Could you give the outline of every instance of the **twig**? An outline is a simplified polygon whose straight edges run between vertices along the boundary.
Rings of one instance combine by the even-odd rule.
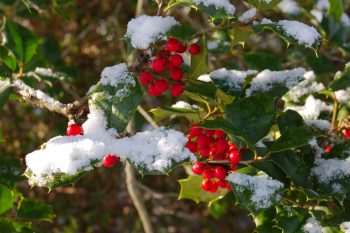
[[[141,115],[145,118],[147,122],[153,126],[155,128],[159,128],[159,126],[157,124],[147,112],[147,111],[142,108],[143,107],[139,105],[137,108],[137,109]]]

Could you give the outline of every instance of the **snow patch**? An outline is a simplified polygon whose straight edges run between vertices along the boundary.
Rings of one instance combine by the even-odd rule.
[[[198,5],[203,4],[203,5],[208,7],[210,6],[214,6],[217,10],[221,9],[225,10],[227,14],[231,14],[231,15],[235,13],[235,8],[233,4],[231,4],[229,0],[194,0],[195,4]]]

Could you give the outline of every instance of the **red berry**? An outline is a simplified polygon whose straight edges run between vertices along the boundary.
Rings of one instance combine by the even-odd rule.
[[[155,58],[153,61],[152,66],[152,70],[155,72],[160,73],[164,71],[165,67],[165,63],[163,59],[161,58]]]
[[[229,158],[230,162],[235,164],[239,163],[242,159],[242,156],[241,155],[238,151],[234,151],[230,153]]]
[[[231,163],[231,171],[235,171],[238,170],[238,164],[237,163],[233,163],[232,165]]]
[[[216,142],[216,147],[219,153],[220,152],[225,152],[228,146],[228,144],[226,140],[224,139],[218,139]]]
[[[217,192],[218,188],[218,183],[214,181],[212,182],[212,186],[210,190],[208,191],[213,193]]]
[[[217,129],[214,131],[214,135],[215,134],[217,138],[225,138],[226,136],[226,134],[223,130]]]
[[[221,160],[225,159],[225,153],[217,153],[214,157],[215,160]]]
[[[189,141],[188,141],[185,146],[188,150],[189,148],[189,151],[193,152],[191,153],[196,153],[197,151],[197,144],[193,142]]]
[[[162,50],[162,55],[166,57],[170,55],[171,52],[168,50],[164,50],[163,52]]]
[[[203,173],[203,177],[207,179],[211,179],[215,177],[215,173],[213,169],[211,167],[207,166],[206,168],[205,166]]]
[[[327,153],[331,151],[332,147],[331,145],[328,145],[324,150],[325,153]]]
[[[233,191],[232,185],[228,182],[227,183],[227,187],[226,187],[229,191]]]
[[[214,134],[215,131],[210,129],[205,129],[205,133],[209,136],[215,135]]]
[[[203,156],[208,157],[210,153],[210,149],[207,147],[200,147],[199,151],[201,156]]]
[[[203,172],[205,167],[201,162],[197,162],[192,165],[192,170],[195,174],[200,175],[202,175]]]
[[[141,72],[139,76],[140,83],[143,85],[147,85],[151,84],[153,77],[151,73],[149,72]]]
[[[211,146],[210,148],[210,152],[209,156],[212,157],[214,157],[217,153],[217,148],[215,146]]]
[[[164,93],[167,89],[169,86],[169,85],[168,81],[167,81],[163,79],[159,79],[161,80],[157,80],[154,84],[156,89],[159,93]]]
[[[83,134],[83,130],[81,126],[77,124],[73,124],[69,126],[68,126],[66,130],[67,136],[74,136],[78,135]]]
[[[191,55],[198,55],[201,51],[201,50],[200,46],[196,44],[192,44],[191,46],[190,44],[189,51]]]
[[[108,154],[108,155],[105,156],[103,160],[103,162],[102,162],[104,167],[109,168],[113,167],[115,164],[119,162],[120,158],[117,156]]]
[[[160,95],[162,93],[158,92],[158,91],[156,87],[155,83],[152,84],[148,86],[148,91],[150,95],[155,96],[155,97]]]
[[[171,87],[170,91],[173,96],[176,97],[180,96],[183,93],[184,89],[184,85],[180,83],[176,83]]]
[[[225,179],[227,175],[227,172],[225,168],[221,166],[217,166],[215,169],[215,177],[219,179]]]
[[[202,128],[197,127],[193,126],[190,128],[190,135],[195,137],[201,134],[202,132]]]
[[[213,181],[209,180],[204,180],[203,179],[202,184],[201,186],[204,191],[210,191],[213,187]]]
[[[200,146],[207,146],[209,143],[209,137],[203,134],[202,134],[198,136],[197,139],[197,144]]]
[[[175,54],[171,56],[169,60],[173,65],[177,67],[182,65],[184,61],[183,60],[182,56],[179,55],[179,54]]]
[[[236,151],[238,151],[238,147],[234,144],[231,144],[229,147],[229,151],[231,152]]]
[[[180,46],[178,50],[175,52],[180,53],[184,53],[186,51],[187,47],[185,45],[181,44],[180,45]]]
[[[181,45],[181,44],[178,40],[173,38],[169,38],[167,41],[167,48],[170,52],[174,52],[178,51]]]
[[[175,69],[171,69],[170,74],[171,79],[175,81],[179,81],[183,78],[184,74],[183,76],[183,70],[179,68],[173,68]]]
[[[344,132],[345,139],[349,139],[350,137],[350,129],[345,129],[345,134]]]
[[[221,188],[226,188],[227,186],[227,182],[224,180],[221,180],[217,181],[218,186]]]

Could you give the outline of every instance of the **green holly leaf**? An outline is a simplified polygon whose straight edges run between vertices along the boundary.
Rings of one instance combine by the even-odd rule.
[[[249,27],[238,27],[234,28],[227,30],[227,32],[231,42],[231,45],[234,46],[238,44],[242,45],[244,48],[245,44],[245,43],[249,38],[253,32],[251,28]]]
[[[14,228],[11,221],[3,218],[0,218],[0,232],[7,233],[17,233],[17,232]]]
[[[260,10],[264,10],[271,9],[277,6],[282,0],[274,0],[270,1],[260,0],[244,0],[251,4],[255,7]]]
[[[127,79],[134,80],[133,85],[129,82],[125,83],[126,84],[121,83],[116,86],[103,85],[100,81],[93,90],[90,96],[89,104],[90,108],[102,110],[107,119],[107,128],[112,128],[116,129],[119,133],[124,131],[135,111],[141,100],[143,95],[140,86],[137,81],[135,77],[129,73]]]
[[[309,187],[309,181],[308,179],[309,175],[309,171],[306,167],[304,163],[302,161],[293,151],[290,150],[271,154],[268,160],[271,161],[277,165],[295,184],[302,187]]]
[[[307,210],[301,208],[286,206],[281,205],[281,206],[276,207],[277,211],[277,213],[275,219],[277,227],[284,231],[282,232],[284,233],[292,233],[303,232],[302,229],[310,215]]]
[[[311,43],[299,40],[299,38],[295,35],[286,31],[284,27],[277,23],[271,22],[272,23],[262,24],[257,24],[253,26],[253,30],[257,33],[260,33],[265,30],[270,30],[274,32],[289,45],[291,44],[298,45],[302,45],[308,48],[310,47],[311,49],[315,50],[318,46],[322,40],[321,36],[316,37]],[[307,28],[310,30],[314,30],[314,28]]]
[[[201,202],[209,202],[209,203],[213,201],[221,198],[226,195],[227,191],[227,189],[221,189],[220,187],[218,191],[214,193],[208,192],[202,190],[201,185],[203,178],[202,176],[195,175],[193,176],[189,176],[188,178],[180,180],[179,181],[181,187],[179,197],[179,199],[190,199],[198,203]]]
[[[201,50],[200,54],[194,55],[191,56],[190,79],[196,79],[201,75],[209,72],[208,62],[208,58],[207,43],[205,36],[204,36],[196,43],[200,46]]]
[[[238,100],[231,104],[226,106],[226,120],[232,124],[233,128],[238,130],[239,134],[243,136],[246,141],[253,145],[261,139],[266,136],[268,132],[273,124],[275,117],[275,113],[274,98],[268,96],[262,93],[250,97]]]
[[[17,61],[15,57],[5,46],[1,45],[0,46],[0,59],[7,67],[13,71],[16,70],[17,66]],[[8,75],[7,77],[9,77]]]
[[[13,205],[18,198],[19,196],[19,194],[16,190],[12,190],[4,186],[0,185],[0,214],[2,214],[13,208]]]
[[[149,111],[154,115],[154,120],[157,122],[163,120],[163,119],[172,117],[175,113],[176,117],[184,117],[190,121],[191,122],[199,122],[206,114],[203,110],[199,109],[199,110],[188,109],[178,108],[170,107],[172,108],[164,107],[158,107]]]
[[[350,156],[350,150],[349,152],[350,144],[350,140],[348,140],[341,143],[335,145],[325,157],[329,158],[333,158],[346,159]]]
[[[37,202],[27,199],[23,199],[19,204],[17,211],[17,216],[20,218],[27,220],[39,220],[51,222],[55,216],[51,207],[51,206]]]
[[[342,0],[329,0],[330,6],[329,12],[337,21],[341,21],[340,20],[344,12],[344,8],[343,5]]]
[[[196,8],[196,7],[193,0],[170,0],[166,9],[167,11],[175,7],[184,7],[182,6],[189,7]]]
[[[330,88],[333,92],[344,89],[348,88],[350,85],[350,69],[349,71],[348,68],[345,71],[339,74],[336,74],[334,80],[331,82],[329,86]]]
[[[291,128],[300,127],[305,125],[304,122],[303,118],[295,111],[291,110],[288,110],[284,112],[279,116],[277,120],[280,132],[284,135],[285,131]]]
[[[314,138],[320,136],[320,133],[312,131],[311,129],[305,126],[298,126],[300,127],[295,127],[286,129],[283,133],[280,138],[277,139],[269,151],[274,152],[285,151],[291,149],[304,146],[309,144],[310,141]]]
[[[19,160],[6,160],[2,159],[0,165],[0,184],[5,186],[11,189],[14,189],[15,185],[23,179],[22,174],[21,165]]]
[[[213,83],[205,82],[198,80],[189,80],[191,81],[187,81],[186,84],[185,88],[187,92],[193,94],[208,97],[215,100],[218,89]]]
[[[5,47],[11,51],[12,53],[21,63],[25,64],[29,62],[36,53],[36,50],[38,46],[40,41],[38,37],[33,33],[24,27],[18,24],[11,21],[6,21],[4,31],[4,35],[6,39]]]
[[[177,25],[173,26],[167,34],[168,34],[168,37],[173,37],[179,39],[183,41],[186,41],[192,36],[196,33],[196,30],[191,27],[184,25]]]
[[[270,208],[265,210],[259,213],[255,214],[252,215],[256,226],[255,232],[260,233],[265,233],[269,232],[278,233],[282,233],[282,231],[275,226],[277,225],[273,224],[276,213],[276,209],[273,207]]]

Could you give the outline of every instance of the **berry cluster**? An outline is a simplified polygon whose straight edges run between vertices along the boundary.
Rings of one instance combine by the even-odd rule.
[[[350,137],[350,129],[345,129],[344,131],[344,135],[345,139],[349,139]]]
[[[105,156],[102,162],[102,165],[107,168],[111,168],[112,167],[119,162],[120,158],[118,156],[114,155],[111,155],[109,154]],[[80,125],[76,124],[72,124],[68,126],[66,130],[67,134],[67,136],[74,136],[81,135],[84,133],[82,128]]]
[[[172,96],[177,97],[181,95],[184,90],[184,86],[183,82],[181,82],[184,76],[184,72],[181,66],[184,62],[183,57],[179,54],[183,54],[187,49],[191,55],[198,55],[201,51],[200,46],[196,44],[191,44],[188,48],[181,42],[173,38],[169,38],[166,42],[164,48],[160,49],[157,53],[153,60],[149,62],[148,66],[152,71],[145,71],[140,73],[139,76],[140,83],[145,86],[148,86],[148,91],[150,95],[154,96],[158,96],[167,91],[170,86],[170,92]],[[169,79],[165,78],[165,76],[171,77]]]
[[[205,160],[205,162],[198,161],[192,165],[192,171],[198,175],[203,175],[204,179],[202,183],[202,190],[215,193],[219,188],[226,188],[229,190],[233,190],[229,183],[225,179],[229,172],[237,170],[238,164],[242,159],[241,153],[247,149],[241,149],[239,150],[237,146],[227,138],[227,134],[223,131],[219,129],[213,130],[200,128],[196,126],[192,126],[187,136],[189,140],[186,145],[187,148],[198,156],[199,160]],[[228,160],[227,164],[211,164],[207,162],[213,160]]]

